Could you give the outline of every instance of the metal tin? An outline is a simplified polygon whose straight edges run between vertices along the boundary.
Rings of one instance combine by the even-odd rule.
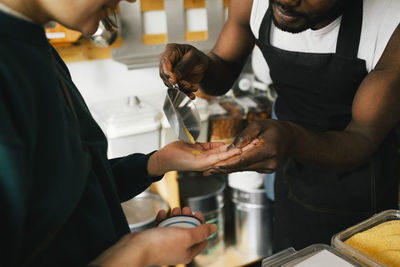
[[[217,225],[217,232],[210,236],[209,235],[207,247],[194,259],[194,264],[202,266],[215,261],[223,254],[225,246],[224,243],[224,191],[226,187],[226,176],[203,176],[199,173],[193,172],[188,172],[184,173],[179,173],[179,188],[182,208],[184,206],[189,206],[193,212],[202,212],[206,223],[212,223]]]
[[[235,246],[239,251],[248,255],[253,255],[259,257],[265,257],[272,254],[272,240],[271,236],[272,220],[272,210],[271,205],[266,196],[265,189],[239,189],[231,187],[231,199],[233,203],[234,224],[235,234]]]

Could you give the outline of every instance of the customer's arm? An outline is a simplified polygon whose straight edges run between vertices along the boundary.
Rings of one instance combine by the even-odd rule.
[[[240,153],[240,149],[235,149],[227,151],[227,146],[223,143],[201,143],[189,144],[182,141],[176,141],[151,154],[146,155],[140,154],[133,154],[124,158],[115,159],[110,161],[115,178],[117,188],[121,201],[128,200],[144,190],[153,182],[161,179],[166,172],[173,171],[202,171],[207,169],[218,162],[229,158]]]

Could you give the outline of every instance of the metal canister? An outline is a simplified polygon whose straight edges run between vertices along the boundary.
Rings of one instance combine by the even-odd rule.
[[[217,232],[209,237],[207,247],[194,259],[194,263],[201,266],[215,261],[223,254],[225,245],[224,244],[224,191],[226,187],[226,176],[203,176],[199,173],[191,172],[187,172],[178,174],[179,182],[179,187],[181,203],[182,207],[189,206],[193,212],[200,212],[204,215],[206,223],[212,223],[217,225]]]
[[[234,222],[235,234],[235,247],[241,252],[247,255],[251,255],[259,257],[266,257],[272,254],[272,241],[271,237],[272,217],[272,208],[270,203],[265,194],[265,189],[253,189],[245,188],[239,189],[230,187],[231,193],[231,199],[233,203]]]

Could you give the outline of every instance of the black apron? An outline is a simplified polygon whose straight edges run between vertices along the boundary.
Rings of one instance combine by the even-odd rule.
[[[289,158],[283,160],[277,169],[275,181],[275,202],[273,236],[274,252],[291,246],[297,249],[316,243],[329,243],[332,236],[350,226],[356,224],[381,210],[397,208],[397,179],[395,170],[396,148],[395,134],[391,132],[383,142],[378,150],[370,159],[357,169],[344,173],[322,170]],[[336,53],[317,54],[286,51],[270,45],[271,10],[269,9],[263,19],[256,43],[261,50],[270,68],[270,74],[278,95],[275,105],[275,111],[279,120],[284,120],[296,123],[311,131],[319,132],[344,130],[352,118],[351,108],[354,96],[361,82],[367,74],[365,61],[357,58],[362,24],[363,5],[362,0],[349,1],[343,14],[337,42]]]

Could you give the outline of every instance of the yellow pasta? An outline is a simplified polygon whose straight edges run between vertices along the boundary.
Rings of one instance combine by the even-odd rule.
[[[363,232],[357,234],[345,241],[346,244],[377,260],[382,263],[390,267],[400,266],[400,220],[392,220],[380,224],[374,227]]]
[[[187,136],[190,142],[193,144],[195,143],[195,141],[193,137],[190,133],[186,126],[184,126],[184,129]]]

